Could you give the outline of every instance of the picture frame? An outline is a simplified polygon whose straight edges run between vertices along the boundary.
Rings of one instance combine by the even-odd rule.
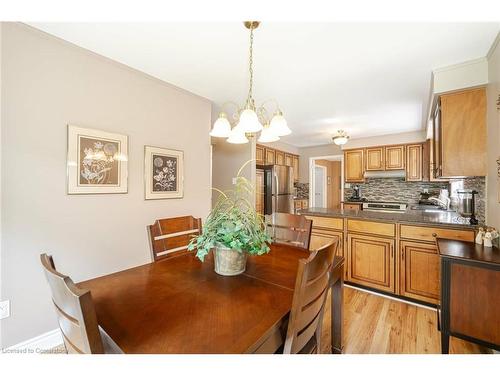
[[[72,125],[67,125],[67,194],[122,194],[128,192],[128,136],[95,129],[81,127]]]
[[[151,146],[145,146],[144,159],[144,178],[145,200],[183,198],[184,170],[183,159],[184,155],[183,151],[164,148]]]

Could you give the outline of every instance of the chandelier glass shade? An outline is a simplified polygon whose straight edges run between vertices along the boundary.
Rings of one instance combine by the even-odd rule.
[[[213,137],[221,137],[226,138],[230,136],[231,132],[231,126],[226,114],[224,112],[220,112],[218,119],[214,122],[213,128],[210,134]]]
[[[278,141],[280,138],[273,130],[270,125],[265,125],[267,126],[264,126],[259,137],[258,142],[263,143],[268,143]]]
[[[261,132],[258,142],[273,142],[279,140],[281,136],[289,135],[291,131],[276,100],[269,100],[265,102],[260,106],[256,106],[253,96],[253,35],[255,29],[259,26],[259,22],[255,21],[246,21],[244,24],[246,28],[250,30],[249,65],[249,88],[245,105],[241,107],[233,102],[224,103],[218,118],[214,123],[210,135],[214,137],[218,137],[227,138],[227,142],[239,144],[248,143],[248,138],[254,137],[256,133]],[[227,104],[232,104],[236,109],[230,118],[226,113],[230,113],[224,110]],[[268,111],[265,106],[271,103],[275,105],[274,111]],[[268,124],[264,128],[262,124]],[[270,114],[274,114],[271,119]]]
[[[332,137],[333,142],[337,145],[343,145],[347,143],[349,138],[349,137],[345,131],[341,130],[340,129],[334,137]]]

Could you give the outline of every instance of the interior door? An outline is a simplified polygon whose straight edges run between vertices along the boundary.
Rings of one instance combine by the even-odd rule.
[[[326,168],[321,166],[315,166],[315,184],[314,182],[315,207],[319,207],[326,208],[326,193],[325,189],[326,181]]]

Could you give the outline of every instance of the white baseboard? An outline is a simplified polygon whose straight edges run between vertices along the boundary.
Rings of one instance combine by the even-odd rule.
[[[63,344],[63,339],[61,334],[60,329],[56,329],[14,345],[3,350],[4,353],[38,353],[44,351],[46,351]]]

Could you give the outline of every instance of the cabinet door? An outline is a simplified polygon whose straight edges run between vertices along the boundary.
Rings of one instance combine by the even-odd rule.
[[[257,170],[256,173],[256,209],[257,213],[264,215],[264,194],[265,196],[264,189],[264,171],[262,170]]]
[[[285,154],[285,165],[288,166],[293,166],[293,155],[286,153]]]
[[[265,148],[265,164],[270,165],[274,165],[276,161],[275,158],[275,149]]]
[[[366,171],[381,171],[385,170],[385,155],[383,146],[376,148],[370,148],[365,150],[366,154]]]
[[[261,165],[265,164],[265,147],[264,147],[260,145],[256,145],[256,164]]]
[[[487,171],[486,158],[487,151],[486,138],[486,94],[483,88],[442,95],[440,99],[441,107],[441,177],[467,176],[485,176]]]
[[[345,257],[344,253],[343,244],[343,233],[339,232],[323,230],[313,229],[311,235],[310,250],[312,251],[326,244],[333,239],[338,239],[338,245],[336,255]],[[346,273],[345,277],[347,277],[347,264],[345,264],[345,269]],[[347,259],[344,260],[347,262]]]
[[[423,181],[423,144],[415,144],[413,145],[407,145],[406,148],[407,159],[406,168],[406,181]]]
[[[348,274],[347,279],[352,282],[384,291],[394,293],[395,291],[395,272],[394,243],[393,239],[351,234],[348,234]]]
[[[356,150],[349,150],[344,152],[344,164],[345,172],[344,170],[345,178],[346,182],[364,182],[364,153],[362,149],[358,149]]]
[[[401,259],[400,264],[400,294],[403,296],[416,299],[435,304],[439,304],[440,292],[440,259],[435,245],[409,241],[401,241],[400,244]]]
[[[432,122],[432,134],[433,134],[431,142],[432,142],[431,153],[431,180],[441,177],[442,173],[441,156],[442,152],[441,137],[441,113],[440,100],[438,100],[437,105],[433,113]]]
[[[275,163],[275,164],[280,165],[285,165],[285,153],[282,151],[276,150],[275,153],[275,158],[276,156]]]
[[[299,158],[297,155],[293,155],[292,160],[293,172],[294,178],[294,182],[300,181],[299,180]]]
[[[386,169],[389,170],[398,170],[405,169],[405,145],[400,145],[398,146],[389,146],[385,147]]]

